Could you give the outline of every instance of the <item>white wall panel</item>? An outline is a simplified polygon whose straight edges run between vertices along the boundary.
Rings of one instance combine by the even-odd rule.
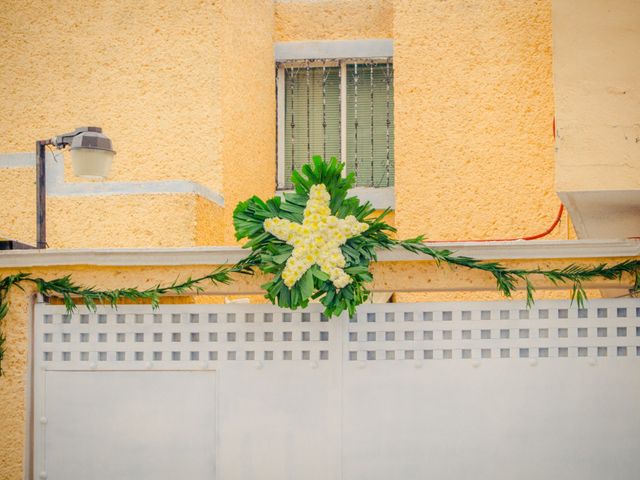
[[[302,312],[286,312],[269,305],[165,305],[154,311],[143,305],[68,314],[60,306],[37,305],[35,319],[36,472],[48,473],[48,478],[127,478],[121,468],[131,464],[132,478],[164,478],[156,472],[194,471],[183,478],[214,478],[206,468],[215,468],[215,478],[297,479],[541,479],[635,479],[640,468],[640,415],[640,301],[633,299],[592,300],[583,310],[562,301],[539,302],[530,311],[520,302],[423,303],[362,305],[354,318],[324,319],[317,304]],[[171,468],[163,466],[167,457],[158,453],[171,450]]]

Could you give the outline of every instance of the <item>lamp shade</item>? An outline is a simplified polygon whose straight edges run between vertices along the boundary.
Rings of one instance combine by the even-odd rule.
[[[106,178],[110,170],[114,154],[111,141],[108,137],[101,133],[92,131],[87,131],[73,137],[71,144],[71,153],[74,175],[87,178]]]

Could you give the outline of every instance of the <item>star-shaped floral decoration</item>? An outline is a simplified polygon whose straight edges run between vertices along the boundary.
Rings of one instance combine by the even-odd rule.
[[[309,194],[309,200],[304,210],[304,219],[301,224],[277,217],[264,220],[265,230],[294,247],[282,273],[282,277],[286,286],[291,288],[315,263],[326,274],[337,289],[343,288],[353,280],[343,269],[347,263],[340,248],[347,240],[367,230],[368,224],[359,222],[352,214],[343,219],[332,215],[329,205],[331,197],[324,184],[312,185]]]
[[[370,293],[366,285],[374,279],[368,267],[377,257],[377,249],[389,249],[395,244],[390,235],[396,230],[382,220],[388,211],[377,214],[370,202],[361,202],[356,196],[349,196],[349,190],[356,184],[353,172],[343,176],[344,165],[333,157],[329,162],[315,156],[312,162],[293,172],[291,178],[294,190],[266,200],[254,196],[237,205],[233,217],[237,240],[248,239],[243,246],[252,252],[239,265],[246,269],[256,268],[268,276],[263,286],[267,300],[284,308],[294,309],[307,306],[311,300],[317,300],[325,306],[324,314],[330,318],[346,310],[353,315],[357,306],[366,301]]]

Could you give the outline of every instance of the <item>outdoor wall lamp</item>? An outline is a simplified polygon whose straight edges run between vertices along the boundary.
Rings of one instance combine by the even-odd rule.
[[[63,134],[46,140],[40,140],[36,142],[36,183],[37,205],[37,248],[47,248],[46,237],[46,185],[45,146],[51,146],[61,149],[70,146],[74,175],[87,178],[106,178],[110,170],[114,153],[111,140],[102,133],[102,129],[98,127],[81,127],[72,132]]]

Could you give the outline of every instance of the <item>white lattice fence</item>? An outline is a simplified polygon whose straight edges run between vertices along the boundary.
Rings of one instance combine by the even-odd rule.
[[[640,396],[640,302],[632,299],[595,300],[582,310],[563,302],[540,302],[530,311],[520,302],[380,304],[362,306],[354,318],[325,319],[317,305],[303,312],[289,312],[265,305],[165,305],[155,311],[141,305],[67,314],[61,306],[37,305],[35,319],[35,347],[36,471],[45,478],[358,478],[633,478],[640,465],[635,453],[640,445],[640,420],[636,412]]]

